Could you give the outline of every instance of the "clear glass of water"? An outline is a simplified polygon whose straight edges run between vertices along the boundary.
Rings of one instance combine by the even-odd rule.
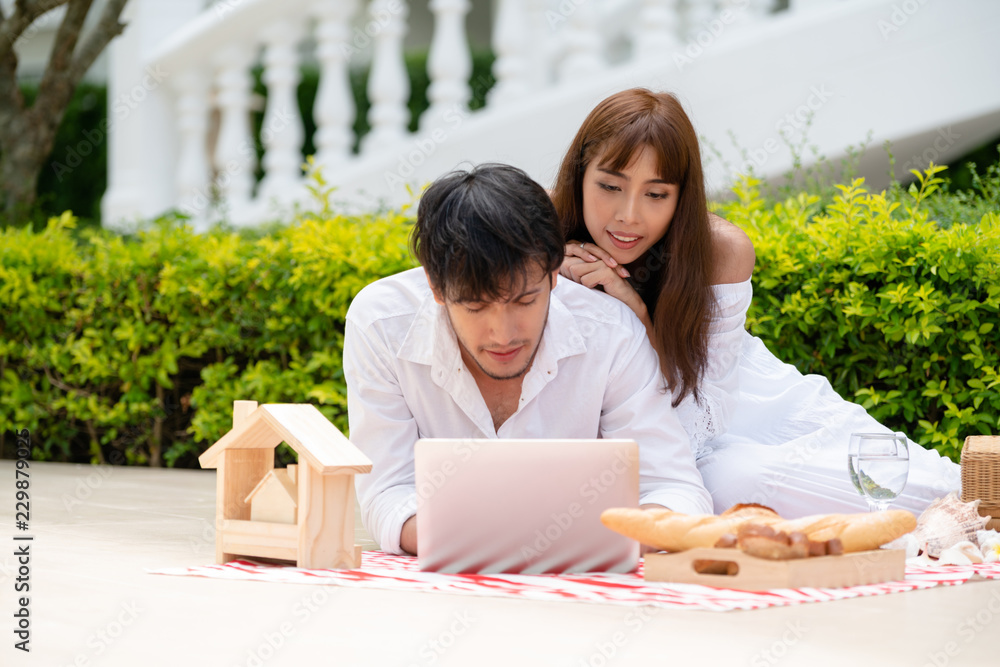
[[[906,436],[902,433],[851,433],[848,456],[849,472],[852,482],[859,493],[865,497],[871,511],[885,511],[889,505],[905,488],[908,474],[909,456]]]

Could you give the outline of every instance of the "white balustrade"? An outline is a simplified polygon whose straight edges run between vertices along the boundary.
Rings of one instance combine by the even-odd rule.
[[[488,104],[504,104],[525,96],[531,88],[528,73],[528,60],[530,45],[528,16],[525,5],[525,0],[499,0],[492,36],[492,45],[496,58],[493,65],[493,74],[496,82],[488,95]]]
[[[250,130],[251,82],[250,69],[255,53],[248,45],[231,45],[219,51],[217,77],[218,103],[221,113],[220,128],[214,155],[215,182],[225,203],[234,217],[245,216],[251,203],[256,155]]]
[[[467,111],[470,92],[468,83],[472,69],[472,61],[465,26],[465,19],[470,7],[468,0],[431,0],[429,7],[434,17],[434,29],[427,64],[430,81],[428,92],[429,107],[420,120],[421,129],[443,127],[447,121],[447,115],[463,114]]]
[[[263,158],[264,176],[257,196],[265,201],[276,199],[283,202],[290,201],[295,194],[294,190],[300,185],[301,168],[303,161],[301,151],[304,135],[296,93],[298,83],[300,79],[298,45],[304,35],[304,27],[301,20],[284,19],[264,30],[263,80],[267,88],[267,102],[261,128],[261,140],[265,150]]]
[[[605,66],[603,59],[603,41],[598,18],[594,5],[588,1],[576,5],[570,4],[571,9],[567,10],[568,22],[563,30],[565,49],[563,59],[559,66],[559,77],[560,81],[575,80],[584,80],[603,70]]]
[[[372,0],[369,11],[371,19],[380,27],[374,37],[374,50],[368,86],[368,93],[371,104],[369,114],[370,132],[363,140],[364,152],[398,144],[406,140],[409,117],[407,102],[410,91],[409,80],[403,57],[403,39],[405,35],[408,6],[403,0]]]
[[[316,31],[317,48],[316,53],[321,67],[319,85],[313,111],[316,127],[314,142],[317,150],[316,161],[329,172],[340,166],[349,158],[353,141],[353,124],[356,117],[355,105],[349,79],[349,55],[355,51],[349,43],[350,34],[349,23],[357,9],[357,0],[323,0],[316,8],[318,23]]]
[[[633,40],[633,54],[636,59],[654,59],[666,57],[680,43],[679,36],[680,19],[679,12],[679,0],[642,0]]]
[[[408,99],[410,92],[403,52],[409,12],[407,0],[228,0],[205,9],[156,46],[140,64],[169,72],[168,93],[162,100],[176,111],[175,127],[161,135],[176,143],[176,150],[160,150],[162,176],[153,168],[122,167],[121,150],[113,167],[112,211],[137,209],[133,201],[167,202],[191,214],[198,228],[209,222],[213,205],[221,204],[234,224],[250,224],[262,220],[270,201],[286,204],[301,200],[305,194],[301,153],[304,136],[297,96],[301,55],[307,19],[315,22],[315,53],[320,69],[319,87],[312,112],[316,125],[316,157],[329,179],[353,193],[386,160],[396,160],[392,149],[402,150],[410,143]],[[777,0],[493,0],[492,33],[495,85],[488,95],[488,106],[501,106],[544,93],[554,82],[585,85],[593,76],[640,61],[667,62],[692,44],[707,46],[739,29],[768,19]],[[468,109],[472,63],[465,25],[473,0],[420,0],[428,3],[433,20],[428,63],[430,107],[419,123],[423,132],[447,125],[449,111]],[[352,56],[363,51],[372,58],[368,86],[370,132],[362,144],[363,159],[352,157],[353,127],[357,112],[349,75]],[[264,177],[254,199],[255,152],[250,120],[254,105],[251,69],[262,46],[263,79],[268,91],[261,133]],[[833,0],[791,0],[798,13]],[[150,125],[159,122],[147,104],[132,114]],[[121,123],[119,141],[129,130],[132,144],[140,134]],[[352,28],[364,7],[363,33]],[[483,120],[492,128],[500,113]],[[160,0],[131,0],[144,6]],[[144,183],[160,183],[158,192]]]
[[[211,204],[210,169],[207,140],[209,113],[209,79],[205,72],[199,69],[182,72],[172,81],[177,97],[177,123],[179,134],[179,152],[176,167],[176,193],[180,209],[191,216],[196,226],[204,219]]]

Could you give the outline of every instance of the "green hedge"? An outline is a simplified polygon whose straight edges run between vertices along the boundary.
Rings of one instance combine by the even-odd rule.
[[[302,218],[295,224],[259,237],[218,230],[198,237],[177,220],[163,220],[131,238],[117,237],[107,232],[88,230],[75,242],[71,215],[50,220],[44,231],[8,230],[0,233],[0,307],[6,315],[0,328],[0,431],[7,435],[4,455],[13,455],[12,429],[29,428],[41,459],[197,466],[196,456],[231,426],[232,400],[247,399],[263,402],[313,402],[344,431],[347,427],[341,356],[344,317],[352,297],[370,281],[414,266],[406,245],[410,223],[405,213],[393,212],[377,218]]]
[[[43,231],[7,230],[0,232],[0,358],[0,432],[7,435],[2,455],[14,455],[13,429],[29,428],[43,459],[196,466],[196,456],[229,428],[233,399],[313,403],[345,431],[345,390],[340,363],[344,316],[352,297],[370,281],[415,266],[406,246],[411,220],[407,210],[353,219],[332,214],[327,203],[323,214],[264,232],[238,233],[221,229],[196,237],[180,220],[160,220],[134,236],[123,238],[101,230],[74,231],[71,215],[54,218]],[[977,219],[940,226],[926,215],[933,206],[951,211],[976,209],[943,191],[931,173],[923,188],[870,195],[857,180],[828,202],[806,193],[781,202],[765,202],[753,181],[744,182],[719,212],[751,233],[758,257],[750,327],[779,358],[830,378],[839,393],[863,403],[875,417],[954,458],[965,435],[1000,431],[1000,349],[1000,218],[996,209]],[[314,189],[328,203],[330,191],[317,180]],[[986,182],[1000,184],[996,165]]]
[[[783,202],[767,203],[761,197],[758,182],[748,178],[735,188],[736,199],[715,210],[743,228],[754,241],[757,254],[754,301],[747,324],[778,357],[805,372],[827,376],[841,395],[859,402],[878,420],[957,460],[965,436],[1000,432],[1000,208],[997,204],[998,169],[993,165],[978,203],[937,189],[946,183],[934,175],[944,168],[932,166],[905,193],[896,185],[886,193],[867,193],[861,179],[838,187],[840,194],[824,203],[817,196],[803,194]],[[992,210],[962,222],[955,218],[980,208],[983,201],[992,201]],[[943,226],[927,213],[931,209],[948,214]]]

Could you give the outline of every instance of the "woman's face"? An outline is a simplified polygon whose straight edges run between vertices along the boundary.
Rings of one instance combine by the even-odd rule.
[[[585,224],[596,244],[610,254],[619,264],[628,265],[642,257],[651,247],[665,235],[676,209],[680,185],[668,183],[661,179],[656,167],[656,155],[647,147],[643,147],[620,173],[601,167],[600,158],[592,160],[585,171],[583,181],[583,208]]]

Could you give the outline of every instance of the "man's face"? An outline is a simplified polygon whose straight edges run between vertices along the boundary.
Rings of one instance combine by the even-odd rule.
[[[479,371],[494,380],[512,380],[522,377],[529,369],[540,342],[547,319],[551,289],[555,286],[558,271],[549,274],[535,266],[529,273],[524,285],[518,286],[515,291],[496,301],[453,301],[443,298],[440,292],[435,290],[435,300],[444,306],[459,343],[463,359],[474,375]]]

